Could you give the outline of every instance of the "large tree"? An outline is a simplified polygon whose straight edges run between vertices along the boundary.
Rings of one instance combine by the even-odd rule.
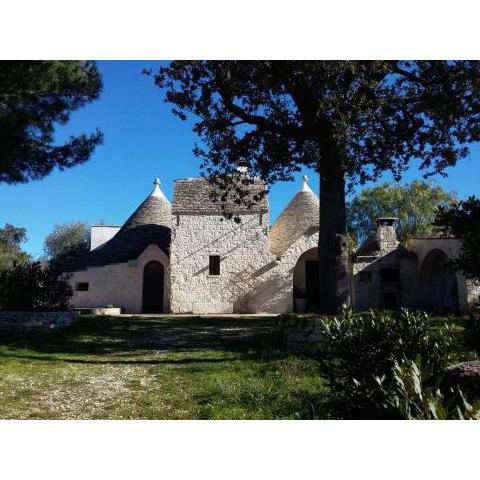
[[[73,111],[98,98],[102,88],[101,76],[94,62],[86,61],[0,61],[0,182],[13,183],[22,183],[41,178],[47,175],[56,167],[63,169],[71,167],[87,161],[95,147],[102,142],[103,137],[100,131],[87,135],[72,136],[65,143],[58,145],[54,142],[55,125],[66,123]]]
[[[165,99],[174,105],[173,112],[183,120],[191,113],[196,117],[194,130],[203,142],[193,150],[201,159],[205,177],[222,179],[225,188],[235,189],[242,202],[249,203],[241,182],[231,182],[238,162],[248,166],[250,172],[263,178],[267,183],[292,179],[292,173],[304,166],[315,168],[320,178],[320,212],[319,253],[320,283],[319,302],[323,312],[338,312],[342,305],[349,303],[345,191],[355,183],[375,180],[382,171],[391,170],[397,180],[412,159],[419,158],[421,167],[427,175],[443,172],[468,153],[468,145],[480,138],[480,63],[473,61],[175,61],[161,68],[155,76],[155,83],[165,91]]]
[[[44,242],[44,250],[48,260],[55,266],[60,269],[67,263],[74,258],[89,251],[90,247],[90,228],[87,223],[80,221],[74,221],[55,225],[51,233],[48,234]]]
[[[26,229],[21,227],[16,227],[13,225],[6,223],[4,227],[0,229],[0,271],[8,270],[15,264],[25,263],[30,260],[30,256],[26,252],[22,251],[21,246],[27,239],[26,234]]]
[[[363,242],[374,227],[374,220],[383,216],[393,216],[398,218],[397,234],[401,242],[406,242],[409,237],[416,236],[434,235],[435,231],[434,221],[440,207],[447,207],[453,205],[456,199],[455,194],[444,190],[431,182],[423,182],[416,180],[411,183],[404,185],[385,183],[374,187],[362,189],[347,205],[347,225],[349,232],[353,234],[355,239],[359,243]]]

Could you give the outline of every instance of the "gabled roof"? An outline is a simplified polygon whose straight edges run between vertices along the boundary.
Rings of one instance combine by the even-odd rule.
[[[375,231],[372,231],[366,239],[361,245],[358,249],[355,254],[356,257],[361,256],[378,256],[380,250],[377,238],[377,235]]]
[[[171,205],[160,189],[160,182],[156,178],[154,191],[144,201],[128,219],[116,235],[100,247],[85,254],[71,262],[66,270],[73,271],[92,266],[101,266],[116,263],[124,263],[135,259],[151,244],[158,245],[168,256],[170,247],[171,227]]]
[[[204,178],[178,179],[175,183],[172,210],[172,214],[193,214],[197,213],[206,214],[224,214],[222,202],[213,200],[216,187]],[[225,204],[225,212],[234,214],[247,213],[261,213],[268,212],[268,200],[265,191],[265,183],[259,178],[250,178],[252,182],[241,187],[248,193],[248,200],[258,197],[258,201],[249,209],[247,207],[237,203],[233,195],[228,195]],[[219,188],[216,192],[222,192]]]
[[[361,262],[360,257],[380,257],[381,253],[377,238],[377,233],[373,230],[355,253],[354,258],[354,263]],[[410,251],[401,244],[399,243],[397,247],[391,252],[387,255],[395,255],[396,258],[415,258],[416,254]]]
[[[302,180],[302,186],[300,190],[290,202],[273,225],[269,233],[270,247],[272,254],[279,256],[284,252],[299,238],[305,233],[310,230],[319,228],[319,211],[320,207],[318,198],[309,187],[307,183],[308,179],[305,175]]]

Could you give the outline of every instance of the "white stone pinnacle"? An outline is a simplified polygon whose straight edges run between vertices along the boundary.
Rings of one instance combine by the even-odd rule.
[[[160,188],[161,183],[159,178],[156,178],[153,183],[154,183],[155,187],[150,196],[157,197],[161,198],[166,199],[165,195],[163,193]]]
[[[313,193],[313,192],[309,186],[308,183],[308,178],[305,174],[302,178],[302,185],[300,191],[301,192],[306,192]]]

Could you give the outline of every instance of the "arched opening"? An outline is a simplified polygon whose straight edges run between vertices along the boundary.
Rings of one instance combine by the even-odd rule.
[[[438,313],[454,312],[458,310],[458,296],[457,277],[455,271],[449,262],[446,254],[441,249],[432,249],[425,258],[422,265],[420,275],[420,284],[422,296],[422,303],[426,309]]]
[[[319,290],[320,278],[319,280],[318,248],[313,248],[303,253],[299,258],[295,266],[293,278],[294,283],[293,287],[294,305],[294,309],[299,312],[306,311],[314,311],[318,309]]]
[[[157,261],[151,261],[145,265],[143,275],[143,306],[142,311],[145,313],[163,313],[164,286],[164,269],[162,264]]]

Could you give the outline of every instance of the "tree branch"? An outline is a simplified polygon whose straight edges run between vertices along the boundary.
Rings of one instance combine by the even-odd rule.
[[[419,83],[425,86],[427,85],[427,82],[413,73],[408,71],[401,68],[397,65],[394,65],[392,69],[393,72],[398,74],[415,83]]]
[[[225,107],[234,115],[243,121],[243,122],[255,125],[262,130],[277,133],[281,135],[291,136],[297,139],[304,139],[305,137],[304,133],[301,128],[291,124],[287,125],[282,125],[269,121],[264,116],[248,113],[245,109],[234,103],[231,97],[222,81],[218,81],[218,86],[219,94]]]

